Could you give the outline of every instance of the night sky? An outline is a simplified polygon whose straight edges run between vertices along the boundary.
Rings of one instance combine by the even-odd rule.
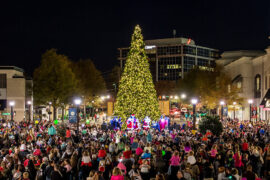
[[[105,1],[81,0],[67,1],[51,0],[21,1],[7,0],[4,2],[1,1],[0,10],[0,21],[1,25],[0,32],[0,65],[14,65],[25,69],[27,75],[32,75],[33,70],[40,65],[41,56],[47,49],[54,48],[58,49],[59,53],[65,54],[75,61],[81,58],[88,58],[92,59],[98,68],[104,72],[108,72],[117,62],[117,48],[129,46],[130,41],[130,37],[135,25],[140,24],[145,39],[166,38],[172,37],[173,29],[176,29],[178,38],[179,36],[191,38],[199,45],[220,49],[222,51],[228,50],[251,49],[264,49],[270,45],[268,38],[270,34],[270,0],[181,0],[175,1],[165,0],[161,1],[155,0],[146,0],[142,1],[136,0],[115,0]]]

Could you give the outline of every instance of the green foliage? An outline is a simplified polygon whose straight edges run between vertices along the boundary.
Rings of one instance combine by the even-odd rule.
[[[120,74],[121,70],[119,66],[114,66],[110,73],[106,74],[105,74],[104,78],[106,82],[107,89],[111,92],[112,95],[113,93],[113,97],[116,97],[117,93],[118,86],[120,78]]]
[[[207,70],[203,70],[197,67],[196,67],[185,74],[184,79],[181,79],[177,85],[178,92],[184,92],[190,97],[197,97],[200,99],[200,103],[210,109],[216,108],[219,104],[220,100],[224,100],[227,104],[231,104],[235,101],[240,103],[244,100],[238,96],[239,90],[232,82],[230,77],[226,74],[221,67],[217,67],[211,71]]]
[[[176,94],[175,87],[176,89],[176,85],[175,81],[159,81],[155,83],[155,87],[157,94],[157,95],[161,96],[165,95],[169,95],[167,96],[178,94],[177,92]]]
[[[106,87],[105,82],[102,76],[100,71],[96,69],[95,65],[94,64],[91,60],[87,59],[88,60],[81,60],[75,63],[74,63],[72,68],[78,82],[77,89],[78,93],[83,96],[90,101],[94,95],[101,95],[101,94],[106,92]]]
[[[221,122],[220,121],[219,116],[205,116],[199,123],[199,131],[203,134],[205,134],[208,130],[212,132],[211,133],[217,136],[218,136],[222,133],[223,129],[223,126]]]
[[[153,83],[152,76],[149,69],[149,63],[145,51],[145,46],[141,32],[141,28],[137,25],[132,36],[131,46],[126,62],[119,85],[119,88],[115,105],[115,115],[122,118],[123,124],[123,129],[127,128],[126,127],[126,120],[131,114],[135,114],[136,118],[141,120],[148,116],[153,120],[157,120],[160,116],[159,106],[155,88]]]
[[[48,104],[48,102],[52,102],[52,106],[53,106],[55,110],[57,106],[58,107],[63,103],[67,103],[69,98],[74,94],[74,90],[76,86],[75,76],[70,67],[70,62],[67,56],[63,55],[57,53],[55,49],[50,49],[43,54],[41,64],[34,72],[34,79],[33,77],[34,83],[34,99],[36,105]],[[54,115],[55,117],[55,112]]]

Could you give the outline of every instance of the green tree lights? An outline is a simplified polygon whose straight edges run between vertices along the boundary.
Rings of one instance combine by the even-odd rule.
[[[160,116],[159,106],[155,88],[153,82],[151,73],[150,73],[148,60],[145,51],[145,46],[139,25],[137,25],[132,36],[131,46],[126,62],[119,85],[119,90],[117,96],[115,107],[115,116],[121,117],[123,124],[122,128],[126,130],[126,120],[131,114],[135,114],[135,116],[141,120],[148,116],[153,120],[157,120]]]

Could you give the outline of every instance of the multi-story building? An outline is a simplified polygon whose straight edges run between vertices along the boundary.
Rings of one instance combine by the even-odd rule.
[[[145,47],[146,53],[149,59],[150,66],[150,70],[152,74],[154,81],[165,80],[177,80],[184,77],[184,73],[187,72],[195,66],[204,69],[213,68],[215,65],[215,60],[219,58],[219,52],[218,50],[200,46],[196,45],[192,39],[182,38],[169,38],[165,39],[145,40]],[[120,61],[120,65],[121,69],[123,68],[130,48],[118,48],[118,60]]]
[[[28,104],[27,105],[28,100],[32,105],[33,104],[32,93],[28,92],[31,91],[32,85],[32,81],[30,80],[26,80],[23,69],[13,66],[0,66],[0,107],[1,117],[6,119],[10,119],[11,107],[9,102],[14,101],[14,105],[13,109],[14,113],[14,120],[17,121],[22,121],[25,117],[26,108],[29,113],[29,106],[31,110],[31,108],[30,103]],[[30,113],[32,112],[30,109]]]
[[[234,110],[236,109],[235,113],[237,118],[241,120],[249,120],[250,118],[260,120],[269,120],[270,116],[270,80],[270,46],[264,51],[231,51],[225,52],[221,55],[221,59],[218,60],[217,63],[223,65],[225,70],[227,74],[231,76],[232,80],[240,91],[240,96],[244,97],[244,101],[241,105],[236,101],[236,105],[228,104],[227,105],[229,108],[229,115],[232,119],[234,116]]]

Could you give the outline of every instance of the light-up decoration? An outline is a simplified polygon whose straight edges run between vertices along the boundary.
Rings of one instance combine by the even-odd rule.
[[[135,118],[135,116],[133,113],[127,120],[126,122],[127,126],[127,130],[135,130],[139,128],[140,126],[139,120]]]
[[[150,129],[150,125],[151,119],[147,116],[146,116],[143,123],[143,129],[147,130]]]
[[[160,129],[161,130],[166,128],[167,126],[168,128],[169,122],[169,118],[165,116],[161,116],[159,123]]]
[[[121,125],[122,123],[120,118],[116,117],[115,117],[109,122],[111,123],[111,127],[115,130],[121,129]]]

